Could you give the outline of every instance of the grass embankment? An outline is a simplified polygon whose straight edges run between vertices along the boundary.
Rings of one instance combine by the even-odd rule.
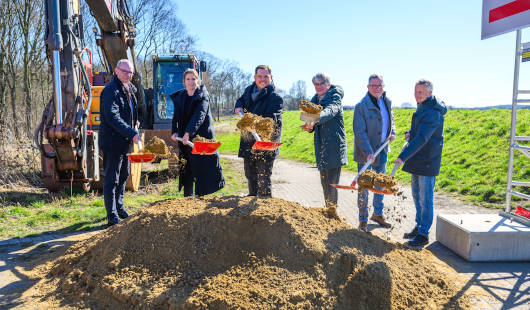
[[[86,230],[101,226],[106,224],[106,213],[103,201],[103,196],[96,193],[75,193],[71,196],[69,189],[57,194],[49,194],[46,190],[24,189],[0,192],[0,238],[21,237],[45,233],[63,233]],[[167,199],[182,197],[182,192],[178,192],[178,181],[175,176],[167,176],[167,160],[161,163],[157,170],[151,171],[146,179],[145,172],[142,178],[142,186],[139,192],[125,192],[124,203],[129,213],[134,213],[140,209],[155,202]],[[226,187],[214,195],[229,195],[240,194],[246,187],[242,180],[244,179],[242,172],[234,170],[229,162],[221,159],[224,175],[226,179]]]
[[[501,207],[505,199],[506,189],[511,110],[493,109],[488,111],[472,110],[448,110],[445,121],[445,134],[441,172],[437,179],[436,190],[459,194],[465,199],[474,203],[492,207]],[[282,158],[311,163],[315,162],[313,143],[313,135],[300,130],[299,111],[288,111],[283,114],[284,123],[280,156]],[[411,116],[414,110],[410,109],[394,109],[397,134],[397,138],[392,144],[387,169],[393,169],[393,160],[397,157],[404,142],[404,134],[410,127]],[[528,158],[519,152],[515,152],[513,180],[526,181],[530,180],[530,167]],[[348,166],[345,168],[351,171],[356,170],[356,165],[353,159],[353,142],[354,138],[352,126],[353,118],[353,111],[345,111],[345,122],[348,144]],[[223,130],[218,136],[219,140],[223,142],[220,151],[228,153],[236,153],[239,146],[239,132]],[[530,110],[518,110],[517,136],[530,136]],[[397,179],[403,183],[410,183],[410,175],[400,170],[397,175]],[[517,188],[520,192],[530,193],[529,188]]]

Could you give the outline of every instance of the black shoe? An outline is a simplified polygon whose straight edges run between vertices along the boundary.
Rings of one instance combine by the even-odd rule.
[[[114,218],[116,219],[109,220],[107,224],[107,227],[110,227],[115,225],[119,223],[120,222],[119,218]]]
[[[418,234],[418,227],[415,227],[411,232],[407,233],[404,234],[403,238],[406,239],[411,239],[417,236]]]
[[[419,234],[411,240],[404,244],[410,247],[421,247],[427,245],[429,242],[428,237]]]
[[[127,211],[123,210],[124,211],[118,212],[118,215],[120,219],[125,219],[129,217],[129,213]]]

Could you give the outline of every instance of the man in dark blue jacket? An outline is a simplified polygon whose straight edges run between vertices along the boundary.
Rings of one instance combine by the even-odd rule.
[[[272,76],[270,67],[265,65],[258,65],[255,70],[255,82],[246,88],[242,96],[237,100],[234,111],[236,115],[245,112],[249,112],[263,117],[272,118],[275,122],[275,129],[270,141],[277,142],[281,141],[283,99],[281,95],[277,92],[272,81]],[[261,198],[266,198],[271,197],[272,188],[271,179],[273,164],[274,159],[279,155],[279,149],[272,151],[261,151],[251,150],[255,140],[251,134],[241,132],[240,146],[238,156],[244,158],[244,164],[245,176],[247,177],[249,190],[249,196],[257,196]]]
[[[130,82],[134,72],[134,67],[127,59],[119,61],[114,69],[115,77],[103,90],[100,97],[101,103],[101,121],[99,133],[99,146],[103,153],[104,179],[104,202],[107,214],[108,225],[118,224],[120,220],[130,216],[122,204],[126,181],[130,172],[130,165],[127,155],[131,142],[137,143],[141,140],[137,130],[138,113],[135,95],[136,89]]]
[[[408,146],[404,148],[394,163],[399,166],[405,162],[402,170],[411,173],[411,185],[413,198],[416,209],[416,226],[411,232],[404,235],[405,239],[413,239],[405,244],[414,247],[423,246],[429,243],[428,234],[433,221],[433,197],[436,178],[440,171],[443,141],[443,132],[444,116],[447,111],[445,104],[432,95],[433,85],[429,80],[421,79],[415,84],[415,96],[417,103],[417,109],[412,117],[411,128],[405,135],[405,139],[409,141]]]

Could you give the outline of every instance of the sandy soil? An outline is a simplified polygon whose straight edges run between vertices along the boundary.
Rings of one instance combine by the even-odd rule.
[[[464,282],[456,273],[442,264],[429,252],[408,250],[399,245],[356,230],[342,221],[328,217],[323,209],[306,207],[277,198],[263,199],[232,197],[213,197],[204,199],[195,198],[168,200],[144,209],[120,224],[75,244],[56,260],[38,266],[28,275],[39,282],[23,297],[38,308],[64,307],[102,309],[160,308],[183,309],[388,309],[470,308],[468,296],[457,294]]]

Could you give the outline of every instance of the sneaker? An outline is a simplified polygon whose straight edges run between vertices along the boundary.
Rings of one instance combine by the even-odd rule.
[[[411,240],[404,244],[407,246],[412,247],[421,247],[427,245],[429,242],[428,237],[419,234]]]
[[[418,227],[415,227],[411,232],[407,233],[404,234],[403,238],[406,239],[411,239],[417,236],[418,234]]]
[[[367,222],[360,222],[360,224],[358,228],[359,230],[364,232],[368,232],[368,227]]]
[[[386,228],[390,228],[392,225],[385,220],[383,216],[373,215],[372,215],[370,219],[371,220],[378,223],[381,226]]]

